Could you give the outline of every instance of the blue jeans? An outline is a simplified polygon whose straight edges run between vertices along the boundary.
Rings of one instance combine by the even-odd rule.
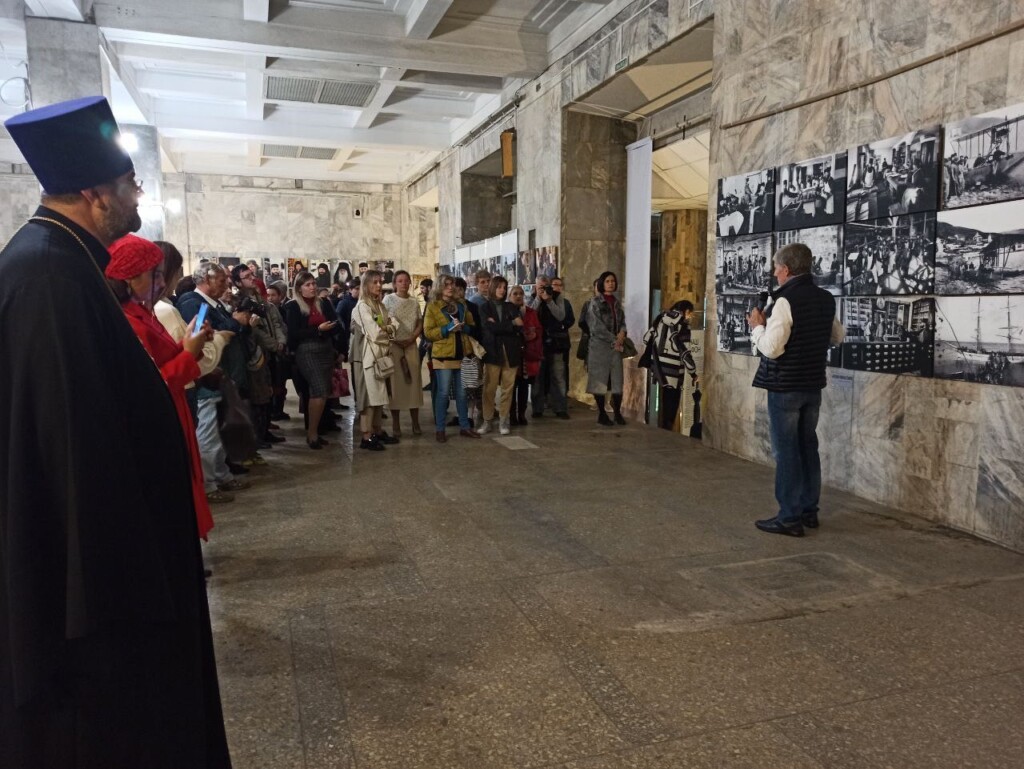
[[[448,392],[454,388],[457,412],[460,424],[460,429],[469,430],[472,426],[469,420],[466,394],[462,384],[461,369],[434,369],[433,378],[435,386],[434,397],[434,408],[435,428],[436,432],[445,432],[448,403]]]
[[[778,519],[787,524],[799,523],[804,512],[817,512],[821,486],[821,470],[816,430],[821,402],[821,390],[768,393],[768,410],[773,454],[776,462],[775,495],[779,505]]]

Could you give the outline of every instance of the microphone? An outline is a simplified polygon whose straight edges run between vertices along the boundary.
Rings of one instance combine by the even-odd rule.
[[[756,303],[756,306],[760,311],[764,312],[771,292],[763,291],[758,294],[758,299]]]

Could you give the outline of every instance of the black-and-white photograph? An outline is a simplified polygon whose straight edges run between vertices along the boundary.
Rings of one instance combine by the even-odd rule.
[[[940,212],[937,217],[936,282],[935,293],[947,295],[994,294],[1024,293],[1024,200]]]
[[[842,347],[842,367],[846,369],[932,377],[935,340],[935,300],[928,298],[894,298],[846,297],[841,304],[841,320],[846,334]]]
[[[813,273],[816,285],[837,296],[842,294],[844,276],[842,239],[843,225],[833,225],[793,230],[775,233],[775,250],[791,243],[802,243],[810,249],[813,257]]]
[[[937,314],[935,362],[935,377],[1009,386],[1024,386],[1024,298],[1016,296],[987,296],[983,297],[940,297],[936,300]]]
[[[846,208],[846,221],[864,221],[911,213],[936,210],[938,201],[939,157],[939,126],[934,126],[897,137],[858,146],[849,151]]]
[[[753,307],[757,306],[758,296],[720,296],[717,299],[718,336],[717,347],[719,351],[750,355],[753,354],[750,337],[750,330],[747,320],[747,315]]]
[[[717,236],[746,235],[772,231],[775,200],[774,169],[762,170],[719,179],[717,198]]]
[[[1024,103],[963,119],[945,126],[943,173],[943,208],[955,208],[1024,198]]]
[[[845,256],[844,294],[852,296],[901,295],[932,294],[934,290],[936,213],[928,212],[888,218],[862,223],[848,223],[845,227],[843,241]]]
[[[772,258],[774,238],[771,233],[757,235],[723,238],[716,240],[716,293],[720,295],[725,294],[754,294],[770,290],[773,278]]]
[[[845,203],[846,197],[847,153],[843,152],[778,167],[776,178],[777,185],[775,227],[776,231],[843,223],[846,216]]]
[[[536,277],[536,263],[533,250],[519,252],[518,257],[516,273],[516,282],[522,285],[531,285],[535,283]]]

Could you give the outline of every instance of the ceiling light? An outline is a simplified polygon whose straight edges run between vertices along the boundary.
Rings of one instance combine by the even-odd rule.
[[[121,147],[129,154],[137,152],[139,149],[139,144],[137,136],[134,134],[129,132],[120,134],[119,141]]]

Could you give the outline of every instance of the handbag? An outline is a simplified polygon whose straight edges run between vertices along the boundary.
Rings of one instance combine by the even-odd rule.
[[[220,435],[228,460],[235,462],[241,462],[253,456],[257,449],[257,443],[248,403],[242,399],[233,381],[225,376],[221,383],[222,401],[218,409]]]
[[[638,353],[637,349],[633,341],[628,336],[623,339],[623,348],[621,354],[624,359],[635,357]]]
[[[471,390],[481,386],[481,377],[480,360],[475,357],[467,357],[462,358],[461,365],[461,373],[462,385],[464,390]]]
[[[576,353],[577,360],[578,359],[585,362],[588,356],[590,336],[587,332],[582,334]]]
[[[382,381],[387,381],[394,374],[395,368],[394,360],[388,355],[380,356],[374,351],[373,353],[374,361],[372,365],[373,372],[376,379]]]
[[[335,398],[347,397],[351,394],[350,389],[348,371],[343,368],[339,367],[333,370],[332,375],[332,387],[330,397]]]

